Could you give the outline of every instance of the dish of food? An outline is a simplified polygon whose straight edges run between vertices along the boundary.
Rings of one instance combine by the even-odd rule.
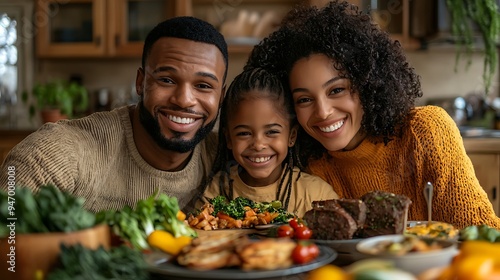
[[[459,230],[452,225],[447,223],[436,221],[432,221],[430,225],[427,221],[407,221],[407,227],[404,234],[414,235],[414,236],[430,238],[443,239],[457,240],[459,236]]]
[[[158,259],[155,261],[152,259],[147,260],[148,264],[147,270],[153,275],[157,275],[175,277],[181,277],[193,279],[260,279],[287,276],[307,272],[314,269],[332,262],[336,259],[337,253],[332,249],[326,246],[319,245],[320,253],[318,257],[312,262],[301,265],[294,265],[288,268],[271,270],[245,270],[238,268],[225,268],[206,271],[202,271],[194,270],[181,266],[174,262],[168,261],[165,259]]]
[[[428,269],[435,267],[446,266],[450,264],[453,258],[458,252],[457,243],[449,240],[435,239],[429,239],[400,234],[394,235],[385,235],[368,238],[359,242],[356,246],[356,249],[367,257],[372,257],[392,261],[397,267],[415,274],[418,274]],[[421,241],[429,245],[417,249],[415,246],[420,246],[422,242],[407,242],[409,238]],[[406,244],[410,244],[412,248],[407,248]]]

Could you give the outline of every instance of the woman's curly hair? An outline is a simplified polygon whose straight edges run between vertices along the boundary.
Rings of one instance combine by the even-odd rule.
[[[352,91],[358,93],[364,113],[361,125],[371,140],[389,142],[392,138],[401,136],[403,127],[407,124],[411,110],[415,105],[415,99],[422,96],[419,77],[409,65],[399,42],[392,40],[387,32],[383,31],[371,20],[370,16],[347,2],[335,0],[322,8],[302,5],[290,11],[283,20],[278,30],[272,33],[255,46],[244,68],[248,69],[256,67],[265,68],[279,76],[287,86],[290,71],[297,60],[315,54],[323,54],[332,59],[334,67],[345,77],[351,81]],[[326,150],[320,143],[307,134],[304,130],[300,128],[298,143],[302,160],[312,157],[316,158],[322,156]]]

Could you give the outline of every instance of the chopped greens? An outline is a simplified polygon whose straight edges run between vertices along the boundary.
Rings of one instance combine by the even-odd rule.
[[[257,211],[261,213],[267,212],[274,213],[276,212],[280,214],[272,221],[276,223],[281,222],[288,222],[289,219],[293,217],[293,214],[289,213],[284,209],[282,208],[282,204],[280,201],[264,202],[255,202],[247,198],[239,197],[229,201],[223,196],[218,196],[208,201],[214,206],[214,215],[220,212],[226,214],[235,219],[244,219],[246,210],[243,208],[247,206],[253,209],[257,209]]]
[[[61,252],[59,256],[59,265],[47,275],[47,280],[85,279],[103,280],[108,279],[133,280],[145,280],[150,278],[146,270],[146,263],[141,252],[123,245],[106,250],[102,246],[94,250],[84,247],[80,244],[69,246],[61,244]]]

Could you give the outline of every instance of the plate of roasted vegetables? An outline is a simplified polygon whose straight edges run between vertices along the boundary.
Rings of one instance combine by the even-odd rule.
[[[217,196],[204,205],[197,211],[188,215],[187,220],[188,224],[193,228],[200,231],[204,231],[236,229],[253,229],[251,230],[267,229],[287,222],[295,216],[283,209],[280,201],[262,202],[256,202],[244,197],[238,197],[232,200],[228,200],[223,196]]]

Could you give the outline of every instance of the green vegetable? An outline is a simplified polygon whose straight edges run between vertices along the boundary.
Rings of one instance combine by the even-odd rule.
[[[5,191],[0,190],[0,205],[6,205],[10,207],[1,207],[0,214],[0,237],[9,234],[4,230],[8,230],[7,225],[9,222],[8,218],[17,218],[16,223],[16,233],[32,233],[55,232],[71,232],[89,228],[95,225],[95,215],[83,208],[84,198],[75,197],[65,192],[61,191],[53,185],[45,185],[41,186],[38,193],[33,193],[30,189],[22,187],[17,187],[13,196],[9,197]]]
[[[147,241],[149,234],[155,230],[166,230],[176,237],[183,236],[197,237],[197,232],[184,222],[177,219],[177,214],[179,210],[178,202],[176,197],[170,197],[165,194],[159,194],[157,198],[155,194],[146,199],[138,201],[134,210],[127,205],[120,210],[108,210],[97,213],[97,221],[109,224],[112,228],[114,233],[123,239],[129,241],[133,247],[139,250],[149,249],[150,247]]]
[[[141,253],[126,246],[114,247],[107,251],[102,246],[95,250],[88,249],[79,244],[72,246],[68,246],[61,244],[61,252],[59,256],[59,266],[48,274],[47,280],[87,279],[97,280],[112,279],[135,280],[150,279],[146,269],[146,263]]]
[[[272,213],[278,212],[280,214],[272,222],[288,222],[289,219],[293,217],[293,214],[288,213],[282,206],[281,201],[263,202],[255,202],[247,198],[239,197],[229,201],[223,196],[217,196],[209,201],[214,207],[214,215],[221,212],[230,216],[236,219],[243,219],[245,216],[245,211],[244,207],[247,206],[253,209],[257,209],[257,213],[258,212],[262,213],[266,211]]]
[[[459,240],[463,241],[470,240],[483,240],[491,242],[500,242],[500,231],[494,228],[492,228],[484,224],[482,225],[477,226],[475,225],[469,226],[461,230],[460,231],[459,236]]]

